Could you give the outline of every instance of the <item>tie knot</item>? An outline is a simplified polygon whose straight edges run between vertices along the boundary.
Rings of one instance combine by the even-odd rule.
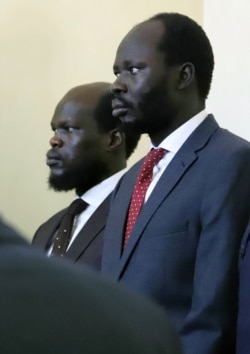
[[[160,148],[158,149],[151,149],[151,150],[146,156],[144,160],[140,171],[141,177],[142,178],[144,178],[147,174],[151,174],[155,165],[160,161],[167,151],[168,150],[162,149],[164,148]]]
[[[73,216],[80,214],[87,206],[88,204],[80,198],[78,198],[71,203],[66,212],[66,214]]]
[[[160,148],[156,149],[154,148],[150,150],[150,151],[147,155],[145,159],[145,163],[149,164],[153,164],[156,165],[162,158],[166,152],[166,150],[162,148]]]

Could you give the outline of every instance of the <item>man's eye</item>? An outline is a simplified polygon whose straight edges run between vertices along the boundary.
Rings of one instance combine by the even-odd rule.
[[[77,128],[69,126],[64,126],[66,127],[62,127],[54,129],[53,130],[54,132],[58,134],[69,133],[70,133],[74,132]]]
[[[66,130],[71,133],[72,131],[73,133],[76,129],[77,128],[71,127],[66,127]]]
[[[129,70],[132,75],[136,75],[139,71],[139,68],[137,67],[130,67]]]

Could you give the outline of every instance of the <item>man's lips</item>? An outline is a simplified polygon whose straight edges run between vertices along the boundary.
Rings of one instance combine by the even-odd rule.
[[[62,162],[61,158],[57,155],[48,153],[47,155],[46,164],[50,167],[60,167],[62,166]]]
[[[125,116],[129,108],[121,101],[117,99],[113,99],[115,100],[112,100],[112,112],[113,116],[117,118]]]
[[[47,159],[46,164],[50,167],[61,167],[59,166],[63,164],[62,163],[61,160],[57,159]]]

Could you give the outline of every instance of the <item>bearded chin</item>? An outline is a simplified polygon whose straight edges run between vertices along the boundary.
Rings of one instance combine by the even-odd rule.
[[[49,174],[48,183],[49,187],[55,191],[64,191],[66,192],[75,189],[78,194],[78,191],[80,196],[89,189],[99,183],[105,178],[110,175],[105,162],[98,161],[94,161],[84,166],[77,166],[77,168],[72,169],[65,171],[60,175]]]
[[[131,119],[121,120],[122,121],[122,125],[121,128],[124,133],[130,135],[135,135],[144,133],[143,131],[143,127],[141,126],[141,122],[137,117],[136,121],[135,119]]]
[[[62,191],[69,191],[75,188],[75,184],[71,177],[69,176],[62,175],[60,176],[56,176],[51,174],[48,179],[48,182],[49,188],[59,192]]]

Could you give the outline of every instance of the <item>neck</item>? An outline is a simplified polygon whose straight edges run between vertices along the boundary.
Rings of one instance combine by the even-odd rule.
[[[205,104],[200,104],[198,105],[192,109],[183,110],[172,120],[172,124],[162,128],[162,129],[149,135],[151,141],[154,146],[158,146],[164,139],[186,122],[204,109],[205,109]]]
[[[110,166],[109,170],[105,171],[107,172],[103,174],[97,178],[93,179],[93,177],[87,184],[86,182],[84,186],[80,186],[75,189],[76,194],[79,196],[81,196],[87,191],[103,181],[108,178],[120,171],[126,167],[126,160],[120,162],[119,165],[116,165]]]

